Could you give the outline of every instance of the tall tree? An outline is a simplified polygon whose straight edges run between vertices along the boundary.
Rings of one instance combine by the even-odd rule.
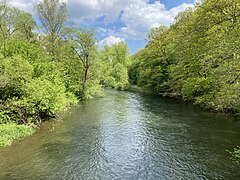
[[[80,97],[84,97],[85,93],[86,85],[87,81],[89,78],[89,71],[92,65],[94,60],[96,57],[97,49],[95,36],[95,32],[92,30],[85,30],[80,28],[75,31],[76,32],[72,34],[71,38],[73,43],[72,44],[72,49],[76,55],[78,60],[82,63],[83,69],[82,84]]]
[[[67,14],[66,3],[62,2],[61,4],[59,0],[44,0],[39,3],[37,3],[35,7],[36,7],[37,14],[42,25],[42,29],[43,31],[47,36],[49,44],[48,49],[52,56],[52,57],[54,61],[55,55],[56,47],[59,42],[61,38],[61,32],[62,30],[67,17]]]
[[[0,41],[2,45],[2,52],[5,57],[7,56],[6,50],[10,37],[15,37],[10,39],[12,39],[16,40],[17,39],[22,39],[28,41],[32,40],[33,36],[33,31],[32,31],[35,27],[35,23],[33,19],[31,14],[22,11],[16,8],[15,8],[8,6],[7,2],[5,1],[1,1],[0,4]]]

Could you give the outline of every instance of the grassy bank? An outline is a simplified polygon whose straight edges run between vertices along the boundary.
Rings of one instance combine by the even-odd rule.
[[[23,138],[31,135],[35,132],[34,128],[26,125],[8,124],[1,124],[0,127],[0,148],[3,147],[11,145],[15,140],[19,140]]]

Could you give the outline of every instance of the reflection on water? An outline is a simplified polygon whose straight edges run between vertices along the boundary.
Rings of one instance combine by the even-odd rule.
[[[137,93],[121,92],[106,90],[106,96],[102,98],[98,98],[88,101],[82,102],[80,106],[62,114],[63,121],[45,123],[35,135],[13,145],[13,146],[0,150],[0,179],[105,179],[201,179],[240,179],[239,166],[234,163],[230,160],[226,149],[231,149],[240,143],[239,139],[240,135],[240,124],[232,122],[231,117],[202,110],[197,107],[166,98],[142,95]]]

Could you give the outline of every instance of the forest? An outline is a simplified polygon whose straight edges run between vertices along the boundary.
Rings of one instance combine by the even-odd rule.
[[[147,38],[147,46],[130,57],[127,43],[121,42],[112,46],[98,47],[94,29],[88,29],[78,28],[68,22],[66,3],[61,3],[57,0],[49,1],[45,0],[35,5],[38,21],[35,21],[32,15],[10,6],[5,0],[0,0],[0,7],[0,132],[0,146],[10,145],[14,139],[18,139],[33,133],[36,126],[43,121],[57,116],[58,112],[72,105],[77,104],[79,100],[83,100],[103,95],[102,88],[109,87],[121,90],[126,90],[134,85],[142,88],[144,92],[179,98],[198,104],[204,108],[236,114],[240,114],[240,0],[203,0],[195,4],[195,8],[190,8],[183,12],[179,13],[170,27],[161,26],[150,31]],[[236,149],[236,153],[239,158],[240,150]]]

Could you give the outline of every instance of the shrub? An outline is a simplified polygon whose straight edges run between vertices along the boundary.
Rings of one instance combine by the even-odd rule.
[[[182,93],[184,98],[187,99],[193,99],[197,97],[201,97],[202,95],[206,94],[210,91],[212,82],[207,79],[202,77],[197,77],[195,78],[188,78],[188,79],[184,81],[182,89]]]
[[[23,106],[30,107],[28,106],[33,107],[41,113],[42,113],[47,116],[51,116],[55,114],[62,109],[68,104],[67,98],[65,93],[65,89],[64,85],[55,84],[49,81],[49,80],[38,78],[36,78],[27,83],[24,86],[24,98],[20,101],[20,105],[22,103]]]
[[[34,133],[34,129],[32,127],[24,125],[10,124],[0,124],[0,147],[2,147],[7,146],[12,144],[14,140],[18,140],[23,138],[29,136]]]
[[[19,56],[13,56],[15,57],[6,58],[0,57],[0,84],[1,98],[5,99],[10,98],[16,96],[20,97],[22,90],[22,86],[27,82],[29,82],[32,78],[33,70],[33,66],[25,59]]]
[[[227,150],[230,154],[231,156],[231,158],[229,159],[231,159],[237,163],[238,165],[240,162],[240,146],[238,146],[235,148],[234,149],[232,152]]]

